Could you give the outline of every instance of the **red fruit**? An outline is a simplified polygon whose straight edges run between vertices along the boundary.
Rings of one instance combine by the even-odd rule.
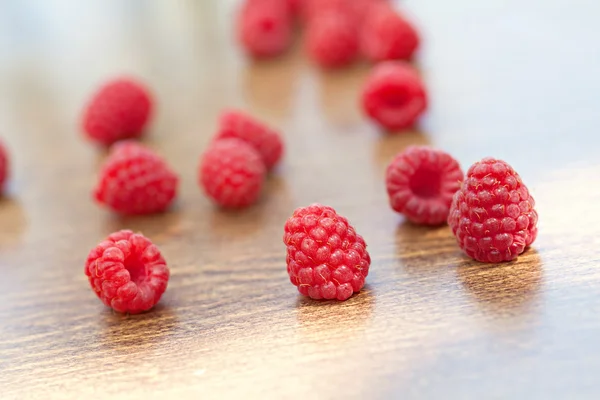
[[[120,78],[108,82],[96,92],[84,111],[83,120],[83,127],[85,132],[90,139],[103,145],[108,146],[115,142],[120,140],[140,137],[149,120],[153,107],[151,97],[148,90],[143,84],[128,78]]]
[[[405,215],[407,219],[414,223],[430,225],[438,225],[446,222],[453,196],[460,187],[464,174],[456,160],[451,156],[443,151],[424,146],[412,147],[397,155],[387,168],[386,177],[386,184],[391,206],[396,211]]]
[[[298,208],[287,221],[284,228],[284,242],[287,247],[287,270],[292,284],[298,287],[299,292],[314,299],[336,299],[342,301],[347,299],[354,293],[360,291],[364,284],[369,271],[370,257],[363,239],[348,222],[347,219],[337,214],[333,208],[318,204],[314,204],[308,207]]]
[[[305,0],[305,4],[303,9],[304,19],[308,22],[314,19],[330,13],[344,14],[352,19],[352,23],[355,24],[355,29],[358,28],[364,19],[369,9],[372,5],[386,2],[386,0]]]
[[[361,30],[360,36],[362,53],[371,61],[396,60],[410,60],[418,48],[420,40],[417,32],[410,22],[393,9],[394,8],[385,2],[379,5],[372,7],[368,13]]]
[[[253,147],[260,155],[267,169],[270,170],[278,163],[282,156],[284,146],[280,134],[274,130],[255,119],[249,115],[239,111],[230,110],[222,113],[219,122],[219,130],[215,137],[218,141],[225,138],[234,138],[242,140]]]
[[[362,105],[366,114],[385,128],[389,130],[402,130],[413,126],[421,114],[427,109],[427,98],[425,88],[416,70],[406,63],[398,61],[386,61],[375,66],[365,82],[362,93]]]
[[[354,61],[358,53],[358,37],[355,26],[352,19],[343,13],[330,12],[315,18],[308,25],[306,44],[308,53],[313,60],[324,67],[342,67],[347,65]]]
[[[100,172],[99,180],[94,192],[94,196],[99,203],[106,205],[116,212],[124,214],[148,214],[161,212],[166,210],[175,198],[178,182],[178,177],[162,158],[149,149],[137,143],[129,141],[114,144]]]
[[[490,157],[474,164],[467,172],[467,176],[460,189],[454,196],[448,220],[450,226],[461,248],[469,256],[479,261],[495,263],[514,260],[536,240],[538,215],[534,208],[535,202],[520,177],[508,163]]]
[[[289,9],[291,14],[291,15],[296,17],[302,14],[304,9],[306,0],[287,0]]]
[[[238,36],[240,42],[249,54],[258,57],[268,57],[280,54],[290,47],[292,40],[292,35],[293,25],[289,5],[285,1],[279,0],[245,0],[241,8],[237,22]]]
[[[207,195],[222,207],[233,208],[242,208],[256,202],[260,195],[266,177],[266,168],[258,152],[250,145],[239,139],[229,138],[213,142],[203,156],[199,168],[199,183],[204,189]]]
[[[148,239],[141,234],[135,234],[127,229],[114,233],[90,251],[84,268],[92,289],[104,304],[118,312],[136,314],[149,310],[157,304],[167,287],[170,273],[165,261],[158,248]]]
[[[9,172],[9,165],[8,154],[6,149],[0,140],[0,196],[1,196],[6,182],[8,178]]]

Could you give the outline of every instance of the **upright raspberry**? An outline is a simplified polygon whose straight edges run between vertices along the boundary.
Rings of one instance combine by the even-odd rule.
[[[199,169],[199,183],[210,198],[222,207],[231,208],[242,208],[250,205],[258,200],[264,184],[266,173],[266,168],[258,152],[250,145],[240,139],[228,138],[213,142],[202,157]]]
[[[361,30],[361,49],[365,57],[372,61],[397,60],[410,60],[418,48],[420,40],[417,31],[407,19],[402,16],[388,3],[382,3],[370,8]]]
[[[123,141],[112,146],[110,153],[101,170],[99,180],[94,191],[94,196],[99,203],[106,205],[116,212],[123,214],[148,214],[161,212],[166,210],[175,198],[178,184],[178,177],[167,164],[166,161],[149,149],[133,141]]]
[[[299,292],[314,299],[336,299],[342,301],[347,299],[354,293],[360,291],[364,284],[369,271],[370,257],[363,239],[348,222],[347,219],[337,214],[333,208],[318,204],[314,204],[308,207],[298,208],[287,221],[284,228],[284,242],[287,247],[287,270],[292,284],[298,287]]]
[[[438,225],[446,222],[454,194],[459,189],[464,176],[459,164],[453,157],[443,151],[424,146],[411,146],[394,158],[387,168],[386,177],[387,190],[392,208],[396,211],[405,215],[407,219],[417,224]]]
[[[279,0],[245,0],[240,10],[237,28],[239,41],[243,45],[247,52],[256,57],[268,57],[280,54],[289,48],[292,42],[293,24],[289,6],[285,1]]]
[[[362,105],[366,114],[385,128],[389,130],[402,130],[413,126],[427,107],[427,98],[424,85],[416,71],[408,64],[398,61],[386,61],[375,66],[365,82],[362,93]]]
[[[456,192],[451,206],[448,222],[461,248],[468,255],[478,261],[496,263],[515,259],[536,240],[538,215],[534,208],[535,202],[521,178],[510,165],[503,161],[491,158],[486,158],[470,167],[460,190]]]
[[[6,149],[0,140],[0,196],[2,196],[3,190],[9,174],[9,165],[8,154]]]
[[[83,128],[89,138],[94,141],[103,145],[108,146],[115,142],[120,140],[140,137],[150,118],[153,106],[151,97],[147,88],[141,83],[129,78],[120,78],[108,82],[95,93],[85,109],[83,117]]]
[[[157,304],[167,287],[170,273],[165,261],[158,248],[148,239],[141,234],[136,234],[128,230],[123,230],[114,233],[90,251],[85,266],[85,273],[93,290],[103,303],[118,312],[136,314],[149,310]]]
[[[227,138],[234,138],[242,140],[249,144],[257,150],[268,170],[271,170],[280,160],[283,154],[284,148],[283,142],[279,133],[266,125],[247,114],[239,111],[231,110],[222,112],[219,123],[219,130],[214,139],[220,140]]]
[[[306,44],[307,52],[313,60],[322,66],[331,68],[342,67],[347,65],[354,61],[358,53],[358,37],[355,25],[352,19],[344,13],[332,12],[328,12],[321,16],[312,19],[307,28]]]

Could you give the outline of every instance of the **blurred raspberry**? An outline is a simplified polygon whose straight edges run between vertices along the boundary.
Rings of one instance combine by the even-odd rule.
[[[9,174],[9,164],[8,153],[5,147],[0,140],[0,196],[2,196],[3,190]]]
[[[328,12],[311,20],[307,27],[306,45],[308,53],[313,60],[324,67],[342,67],[347,65],[354,61],[358,53],[358,38],[356,28],[351,18],[345,13],[332,12]]]
[[[292,39],[293,25],[289,6],[285,1],[279,0],[245,0],[240,10],[237,22],[237,32],[239,40],[248,53],[256,57],[268,57],[275,56],[282,53],[290,47]]]

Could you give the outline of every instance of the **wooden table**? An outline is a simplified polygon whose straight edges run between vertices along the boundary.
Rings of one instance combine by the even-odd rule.
[[[280,60],[256,63],[247,60],[233,42],[231,23],[234,1],[13,1],[0,5],[0,134],[12,152],[13,176],[8,197],[0,203],[0,399],[72,399],[303,398],[320,399],[377,398],[504,399],[597,398],[600,392],[600,229],[599,140],[600,61],[598,50],[600,6],[594,1],[550,0],[519,1],[415,0],[403,2],[421,28],[425,42],[417,63],[430,89],[431,107],[418,132],[385,136],[362,116],[356,101],[368,64],[337,72],[321,72],[304,57],[301,45]],[[533,248],[513,263],[485,266],[463,257],[447,227],[433,229],[411,226],[389,208],[382,175],[390,157],[410,144],[432,144],[453,153],[465,167],[488,154],[507,160],[519,171],[537,199],[541,232]],[[82,139],[77,122],[83,102],[100,82],[121,72],[139,75],[151,85],[160,105],[146,142],[166,157],[182,177],[177,207],[163,216],[122,219],[95,205],[89,196],[103,153]],[[373,261],[366,289],[345,303],[315,302],[302,298],[288,281],[282,235],[284,222],[296,207],[315,202],[331,205],[348,218],[368,242]],[[198,159],[214,131],[219,110],[230,106],[246,109],[284,132],[288,152],[259,205],[238,213],[217,210],[203,195],[195,182]],[[124,227],[145,233],[161,248],[173,272],[167,292],[155,310],[135,317],[113,313],[95,298],[82,271],[87,251],[109,233]]]

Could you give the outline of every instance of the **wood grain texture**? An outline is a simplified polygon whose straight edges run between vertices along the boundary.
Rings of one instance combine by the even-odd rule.
[[[256,63],[246,60],[234,44],[230,24],[235,1],[60,1],[13,0],[0,3],[0,133],[13,155],[13,177],[8,197],[0,202],[0,398],[9,399],[345,398],[528,398],[598,398],[600,391],[600,222],[599,101],[598,2],[582,0],[502,0],[474,1],[414,0],[402,2],[423,30],[424,46],[417,63],[430,89],[432,105],[418,132],[386,137],[361,116],[356,97],[369,66],[363,64],[338,72],[321,72],[304,58],[301,45],[279,60]],[[471,262],[460,253],[447,227],[428,229],[407,224],[388,207],[382,174],[390,158],[409,144],[435,144],[456,155],[464,167],[489,154],[507,160],[519,171],[537,199],[541,232],[534,248],[512,263],[492,266]],[[81,105],[100,81],[119,73],[133,73],[151,83],[160,104],[146,142],[164,155],[181,175],[180,197],[173,211],[156,217],[119,218],[93,204],[89,194],[104,154],[82,140],[77,124]],[[373,261],[366,289],[343,304],[302,299],[287,279],[282,231],[284,222],[296,207],[317,201],[334,207],[351,221],[367,242]],[[229,106],[244,108],[283,130],[289,151],[258,205],[238,213],[215,209],[195,185],[198,159],[214,131],[219,110]],[[169,287],[157,309],[139,316],[115,315],[96,300],[82,271],[87,251],[109,233],[122,228],[142,231],[161,248],[173,272]]]

